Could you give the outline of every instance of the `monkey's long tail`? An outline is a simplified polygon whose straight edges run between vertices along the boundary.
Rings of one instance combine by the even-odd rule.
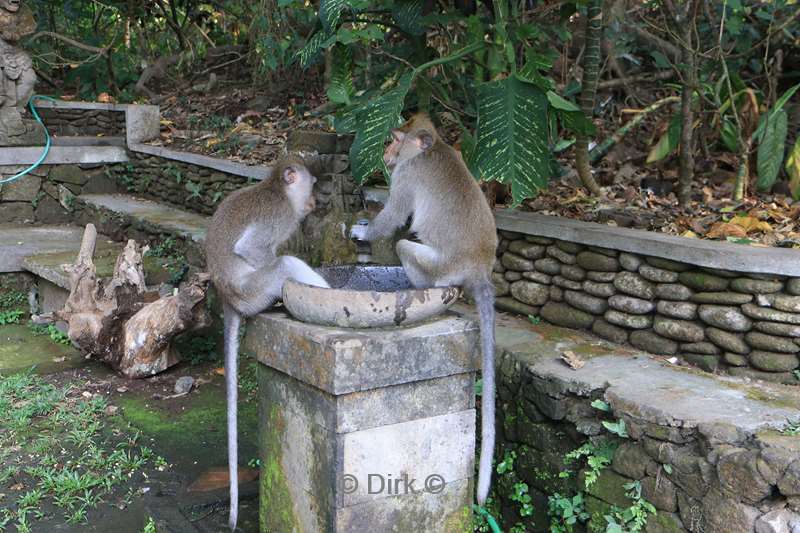
[[[487,279],[474,285],[470,291],[476,303],[479,317],[480,332],[482,351],[482,383],[481,408],[481,448],[477,492],[477,499],[478,505],[483,506],[488,496],[491,484],[492,462],[494,452],[495,436],[495,314],[494,303],[495,299],[494,288],[491,282]]]
[[[238,521],[238,441],[237,437],[238,373],[238,353],[239,343],[238,334],[241,323],[241,315],[231,307],[223,305],[224,319],[224,341],[227,408],[228,458],[229,465],[230,501],[229,528],[234,532]]]

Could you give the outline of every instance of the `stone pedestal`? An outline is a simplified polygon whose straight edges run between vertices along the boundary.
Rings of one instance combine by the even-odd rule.
[[[302,323],[278,312],[259,315],[249,322],[243,349],[259,358],[261,480],[260,485],[260,529],[264,532],[304,532],[409,531],[464,532],[471,522],[475,444],[474,379],[480,361],[478,325],[453,313],[424,324],[404,328],[361,330],[325,327]]]

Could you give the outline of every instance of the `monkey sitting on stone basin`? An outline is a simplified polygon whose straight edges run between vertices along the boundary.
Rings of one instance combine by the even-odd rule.
[[[301,259],[291,256],[277,256],[277,249],[294,234],[301,222],[316,206],[312,191],[316,179],[309,171],[300,158],[287,156],[276,164],[270,177],[259,183],[234,192],[222,202],[211,219],[205,242],[206,260],[211,279],[223,303],[229,473],[230,479],[230,504],[229,527],[235,531],[238,518],[237,382],[238,360],[238,334],[242,318],[252,316],[269,308],[280,298],[283,284],[288,278],[314,286],[329,287],[328,283]]]
[[[389,198],[383,210],[367,225],[356,225],[351,228],[351,237],[358,240],[369,241],[391,237],[396,230],[405,225],[410,215],[412,219],[410,230],[418,236],[419,243],[404,239],[397,242],[396,251],[411,283],[417,288],[461,286],[476,300],[481,332],[483,393],[481,406],[482,434],[477,500],[480,505],[484,504],[489,492],[495,433],[494,329],[495,325],[494,292],[491,276],[497,245],[497,235],[493,214],[478,184],[456,151],[442,140],[427,115],[417,113],[402,127],[392,131],[392,142],[385,151],[384,161],[391,172]]]

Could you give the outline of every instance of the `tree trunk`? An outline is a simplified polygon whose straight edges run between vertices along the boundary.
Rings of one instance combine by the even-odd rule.
[[[683,74],[684,78],[681,97],[681,124],[678,192],[678,198],[680,205],[687,206],[691,198],[691,188],[694,177],[694,114],[692,106],[692,98],[695,85],[695,77],[696,73],[695,64],[696,59],[692,48],[692,30],[688,20],[684,20],[684,38],[686,45],[682,52],[683,62],[685,69]]]
[[[586,48],[583,61],[582,89],[580,99],[580,105],[581,109],[588,119],[592,120],[595,99],[600,61],[600,39],[602,31],[602,0],[590,0],[587,9],[587,22],[585,32]],[[584,187],[595,196],[601,196],[602,192],[592,174],[588,152],[589,136],[579,134],[576,139],[575,150],[577,172]]]
[[[197,274],[174,294],[160,299],[158,292],[146,289],[141,257],[147,252],[130,239],[119,256],[111,279],[97,279],[93,258],[97,234],[94,224],[87,224],[79,253],[74,264],[61,266],[70,275],[70,294],[63,309],[54,313],[54,318],[67,322],[69,339],[86,357],[96,357],[106,362],[117,371],[129,378],[147,377],[163,371],[181,360],[171,345],[172,339],[180,333],[205,327],[210,321],[204,304],[209,281],[208,274]]]

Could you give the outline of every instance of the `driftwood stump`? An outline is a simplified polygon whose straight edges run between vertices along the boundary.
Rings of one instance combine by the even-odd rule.
[[[141,248],[131,239],[117,259],[113,275],[110,279],[98,279],[93,261],[97,232],[93,224],[87,224],[79,253],[74,264],[61,266],[70,275],[70,294],[63,309],[54,313],[55,318],[69,323],[68,335],[75,346],[87,357],[96,357],[108,363],[117,371],[129,378],[147,377],[163,371],[180,361],[179,356],[171,344],[172,339],[180,333],[209,326],[210,320],[204,304],[210,276],[203,273],[195,275],[174,294],[160,299],[158,291],[148,291],[144,277],[142,258],[148,247]]]

